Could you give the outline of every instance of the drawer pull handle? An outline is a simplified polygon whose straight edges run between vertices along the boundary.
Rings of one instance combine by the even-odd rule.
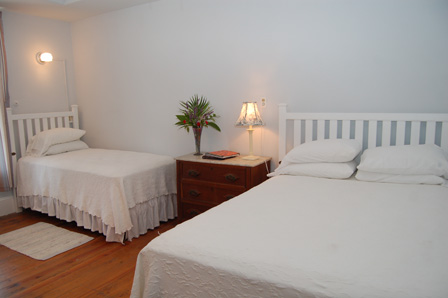
[[[227,200],[229,200],[235,197],[235,195],[226,195],[224,198]]]
[[[194,190],[190,190],[189,193],[190,195],[194,197],[198,197],[200,194],[201,193]]]
[[[198,177],[200,174],[201,173],[195,170],[189,170],[188,173],[189,176],[194,177]]]
[[[239,179],[238,177],[232,174],[227,174],[226,176],[225,174],[225,179],[231,182],[234,182]]]
[[[192,217],[197,215],[200,214],[199,210],[195,209],[190,210],[188,211],[188,215]]]

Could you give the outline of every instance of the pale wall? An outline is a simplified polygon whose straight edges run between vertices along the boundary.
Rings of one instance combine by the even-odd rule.
[[[13,113],[51,112],[68,110],[68,105],[65,86],[64,61],[56,61],[43,65],[38,64],[35,58],[37,52],[47,51],[52,52],[55,60],[66,60],[68,79],[68,87],[70,104],[76,103],[74,85],[73,57],[71,33],[71,27],[69,23],[4,11],[3,16],[9,83],[9,89]]]
[[[69,23],[24,15],[3,10],[3,21],[8,72],[8,81],[11,104],[14,113],[28,113],[62,111],[68,110],[68,104],[76,103],[74,83],[73,58],[71,32],[71,27]],[[0,216],[15,212],[15,206],[11,192],[0,193]],[[67,68],[67,89],[65,84],[64,61],[56,61],[42,66],[36,62],[36,52],[51,51],[55,59],[66,60]],[[69,101],[68,103],[66,89],[68,93]]]
[[[195,93],[208,97],[221,117],[218,122],[222,129],[221,133],[208,129],[203,136],[203,148],[207,150],[228,149],[248,153],[247,133],[242,129],[233,127],[243,101],[267,97],[268,105],[262,112],[267,124],[264,129],[255,131],[255,154],[277,156],[277,103],[287,102],[293,110],[305,112],[448,112],[448,1],[380,0],[365,1],[231,0],[210,1],[204,0],[164,0],[84,20],[73,24],[72,29],[78,100],[82,113],[82,126],[88,130],[86,140],[94,146],[163,153],[175,156],[193,151],[193,136],[177,129],[174,125],[179,100],[185,100]]]
[[[41,66],[34,61],[36,51],[52,50],[57,58],[67,60],[70,102],[80,104],[81,126],[87,130],[86,140],[92,147],[115,148],[177,155],[194,151],[193,136],[177,129],[174,125],[179,100],[185,100],[195,93],[208,97],[221,117],[218,121],[223,131],[206,130],[203,136],[203,150],[230,149],[248,153],[247,132],[233,125],[238,116],[242,101],[268,99],[267,107],[261,110],[267,126],[255,131],[255,154],[277,156],[277,103],[286,102],[294,111],[313,112],[448,112],[448,0],[367,0],[363,1],[283,0],[162,0],[153,3],[102,15],[71,24],[8,12],[4,12],[5,37],[9,71],[11,100],[20,102],[15,112],[31,112],[67,110],[62,63]],[[73,63],[76,67],[76,90],[75,94]]]

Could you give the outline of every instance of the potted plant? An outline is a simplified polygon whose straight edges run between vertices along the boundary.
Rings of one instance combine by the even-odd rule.
[[[200,145],[202,129],[205,127],[211,127],[217,130],[217,131],[221,131],[220,127],[215,123],[215,118],[219,117],[214,113],[214,109],[211,107],[210,103],[206,98],[202,96],[194,95],[187,101],[180,101],[181,108],[180,109],[181,114],[176,116],[179,121],[174,124],[187,130],[188,133],[191,127],[193,131],[195,140],[195,155],[201,155],[200,150]]]

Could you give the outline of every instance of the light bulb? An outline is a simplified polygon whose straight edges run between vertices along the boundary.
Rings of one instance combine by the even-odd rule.
[[[36,58],[38,63],[43,64],[48,62],[52,62],[53,60],[53,55],[51,53],[47,52],[42,52],[44,53],[39,52],[38,54],[37,52]]]

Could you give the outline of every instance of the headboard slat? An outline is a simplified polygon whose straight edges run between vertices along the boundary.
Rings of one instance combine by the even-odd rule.
[[[290,149],[291,145],[295,147],[303,142],[309,142],[316,138],[321,139],[323,134],[325,138],[353,138],[359,141],[363,146],[363,150],[370,147],[427,143],[440,145],[444,150],[448,151],[448,113],[288,113],[286,104],[279,104],[279,160],[281,160]],[[288,141],[286,131],[291,126],[287,124],[291,119],[294,123],[293,128],[293,133],[287,135],[295,137],[292,141]]]
[[[351,121],[349,120],[342,120],[342,138],[347,139],[351,138],[350,137],[350,127]]]
[[[413,145],[418,145],[420,141],[420,122],[414,121],[411,122],[411,127],[410,144]]]
[[[338,121],[336,120],[330,120],[329,123],[329,137],[332,138],[337,138],[338,126]]]
[[[42,118],[43,124],[43,129],[44,131],[49,129],[48,126],[48,120],[49,122],[48,118]]]
[[[79,123],[78,110],[78,106],[76,105],[72,105],[72,115],[68,117],[71,118],[72,123],[73,127],[78,128],[79,128]],[[286,110],[286,105],[285,108]]]
[[[364,122],[361,120],[356,120],[355,123],[355,139],[359,141],[362,144],[363,141],[362,138],[364,127],[363,127]]]
[[[317,140],[320,140],[325,138],[325,120],[318,120],[317,123]]]
[[[56,123],[55,118],[51,117],[53,118],[49,118],[50,120],[50,128],[52,129],[56,128]]]
[[[377,121],[373,120],[370,120],[368,124],[368,147],[372,147],[376,146],[377,138]]]
[[[300,144],[301,138],[301,129],[302,125],[301,124],[301,120],[297,120],[295,121],[294,122],[294,134],[295,132],[294,139],[294,144],[293,142],[294,147],[298,146]]]
[[[24,127],[23,120],[18,120],[18,125],[19,137],[21,157],[25,155],[26,148],[25,133]]]
[[[391,121],[383,121],[382,125],[382,139],[381,137],[382,142],[382,146],[390,146],[391,136],[391,130],[392,128]]]
[[[287,151],[287,143],[286,145],[287,137],[286,133],[287,129],[287,119],[288,121],[287,115],[286,104],[279,104],[278,108],[279,110],[279,146],[278,155],[283,157],[284,155]],[[298,139],[300,140],[300,136],[299,138],[295,135],[297,133],[297,129],[296,131],[295,127],[293,133],[294,135],[293,140],[294,142]],[[296,124],[297,120],[294,121],[294,128],[295,126],[295,122]],[[297,146],[295,143],[293,147]]]
[[[441,138],[441,147],[448,151],[448,120],[442,123]]]
[[[37,133],[42,131],[41,126],[40,119],[34,119],[34,124],[36,133],[37,135]]]
[[[33,135],[33,127],[31,119],[27,119],[24,121],[26,121],[27,137],[27,142],[31,142],[30,141]]]
[[[425,142],[425,143],[430,144],[435,144],[436,130],[436,122],[434,121],[428,121],[426,125]]]
[[[306,130],[305,138],[305,142],[308,142],[313,140],[313,120],[306,120],[305,123],[305,132]]]
[[[404,145],[405,143],[405,136],[406,122],[404,121],[397,121],[396,130],[396,145]]]

